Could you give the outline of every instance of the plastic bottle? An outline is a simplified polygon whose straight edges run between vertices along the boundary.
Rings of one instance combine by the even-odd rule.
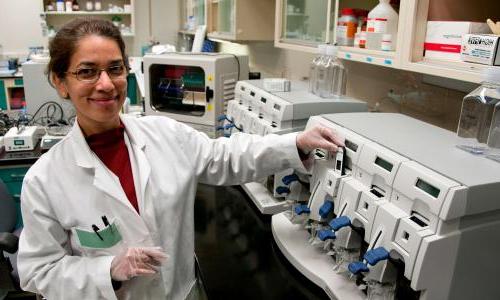
[[[483,81],[480,87],[479,87],[464,97],[462,104],[462,108],[457,133],[458,136],[463,138],[457,147],[466,151],[476,154],[486,154],[491,150],[487,147],[500,149],[499,115],[500,91],[500,68],[494,67],[487,68],[483,75]]]
[[[66,12],[71,12],[73,11],[72,6],[73,5],[72,1],[66,1],[65,4],[66,2],[65,9],[66,7]]]
[[[99,0],[95,0],[94,5],[94,9],[95,11],[99,11],[103,9],[102,8],[101,1]]]
[[[392,39],[392,35],[390,34],[384,34],[382,38],[381,46],[381,50],[384,51],[391,51],[393,50]]]
[[[65,4],[63,0],[57,0],[56,5],[56,10],[59,12],[64,12],[65,8]]]
[[[337,57],[338,49],[336,46],[329,45],[326,50],[326,57],[318,68],[319,72],[318,78],[318,82],[319,86],[318,95],[323,98],[330,98],[345,95],[346,85],[346,73],[345,68],[341,62]]]
[[[354,38],[358,24],[358,19],[355,14],[354,9],[350,8],[344,8],[341,12],[341,16],[338,20],[337,29],[337,45],[342,46],[353,46],[354,42]]]
[[[397,41],[396,41],[398,29],[398,24],[399,18],[398,13],[394,10],[390,4],[389,5],[390,0],[378,0],[381,2],[373,9],[372,9],[368,15],[367,36],[367,48],[370,49],[380,50],[383,34],[392,34],[392,44],[395,45]]]
[[[318,54],[313,60],[310,65],[309,76],[309,92],[316,94],[318,86],[317,82],[318,68],[322,60],[326,54],[326,49],[327,45],[326,44],[322,44],[318,46]]]

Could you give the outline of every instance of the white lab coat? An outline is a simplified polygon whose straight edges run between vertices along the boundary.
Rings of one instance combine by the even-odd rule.
[[[146,117],[138,119],[121,117],[126,129],[126,143],[129,150],[140,214],[136,213],[126,196],[117,178],[90,150],[78,125],[74,126],[70,134],[36,162],[25,176],[21,197],[24,226],[19,245],[18,265],[22,288],[42,294],[49,299],[133,299],[185,299],[195,282],[194,263],[194,199],[198,182],[219,185],[232,185],[255,180],[282,169],[303,167],[296,149],[296,134],[270,135],[263,137],[241,134],[215,140],[183,124],[164,117]],[[116,295],[111,286],[110,267],[112,259],[123,249],[132,246],[161,246],[170,257],[156,276],[135,278],[125,283]],[[100,229],[104,227],[101,219],[103,215],[116,224],[123,238],[121,242],[107,249],[82,248],[75,232],[76,228],[91,231],[91,225],[96,224]]]

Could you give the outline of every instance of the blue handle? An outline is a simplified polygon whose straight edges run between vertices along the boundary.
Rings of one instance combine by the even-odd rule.
[[[280,186],[276,188],[276,193],[281,195],[282,194],[286,194],[290,193],[290,189],[288,187]]]
[[[298,215],[302,215],[304,213],[310,213],[310,209],[306,206],[308,205],[299,205],[295,207],[295,213]]]
[[[282,178],[282,182],[286,185],[288,185],[295,181],[298,181],[299,179],[297,174],[292,174],[285,176]]]
[[[348,268],[351,273],[356,275],[362,272],[369,272],[368,266],[362,262],[353,262],[348,265]]]
[[[224,126],[217,126],[216,129],[216,131],[220,131],[225,129]]]
[[[320,207],[319,212],[320,216],[323,218],[327,218],[329,214],[333,211],[334,206],[333,202],[329,201],[325,201],[323,205]]]
[[[225,115],[221,115],[217,117],[217,119],[219,122],[223,121],[227,119],[227,116]]]
[[[335,231],[336,231],[344,227],[351,226],[351,222],[348,216],[342,216],[340,217],[336,218],[331,221],[330,220],[329,226]]]
[[[235,127],[236,127],[236,125],[232,123],[230,124],[228,124],[224,125],[224,129],[229,129]]]
[[[373,266],[380,261],[385,260],[389,258],[389,252],[385,249],[383,247],[380,247],[370,250],[365,253],[364,258],[369,264]]]
[[[325,241],[329,239],[335,239],[336,237],[334,232],[330,230],[326,229],[327,230],[320,230],[318,233],[318,237],[321,241]]]

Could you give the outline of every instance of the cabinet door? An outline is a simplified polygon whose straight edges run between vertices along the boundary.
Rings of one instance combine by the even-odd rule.
[[[281,0],[281,26],[280,41],[282,42],[296,44],[309,45],[313,46],[317,44],[324,43],[328,41],[327,29],[329,24],[329,9],[331,6],[331,1],[327,0]]]
[[[217,31],[223,34],[235,34],[235,0],[219,0],[218,14],[218,18],[217,22],[218,26],[218,30]]]

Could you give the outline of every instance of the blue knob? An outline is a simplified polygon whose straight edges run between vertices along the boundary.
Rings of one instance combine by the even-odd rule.
[[[335,239],[336,237],[334,232],[328,229],[324,230],[320,230],[318,233],[318,237],[321,241],[325,241],[329,239]]]
[[[282,178],[282,182],[286,185],[288,185],[295,181],[298,181],[299,179],[297,175],[298,174],[292,174],[290,175],[285,176]]]
[[[359,274],[361,272],[369,272],[368,266],[362,262],[358,262],[360,261],[356,262],[353,262],[348,265],[348,268],[351,273],[357,275],[355,274]]]
[[[298,215],[300,215],[304,213],[310,213],[310,211],[309,207],[306,206],[308,205],[299,205],[295,207],[295,213]]]
[[[344,227],[350,226],[351,224],[350,218],[346,216],[342,216],[331,220],[329,224],[330,227],[335,231],[336,231]]]
[[[282,194],[286,194],[290,193],[290,189],[287,187],[284,186],[280,186],[276,188],[276,193],[280,195]]]
[[[319,213],[322,218],[327,218],[331,211],[333,210],[334,206],[333,202],[329,201],[325,201],[323,205],[320,207],[319,212]]]
[[[389,252],[385,249],[383,247],[379,247],[374,249],[373,249],[366,252],[364,256],[364,259],[372,266],[379,262],[379,261],[388,259],[389,257]]]

